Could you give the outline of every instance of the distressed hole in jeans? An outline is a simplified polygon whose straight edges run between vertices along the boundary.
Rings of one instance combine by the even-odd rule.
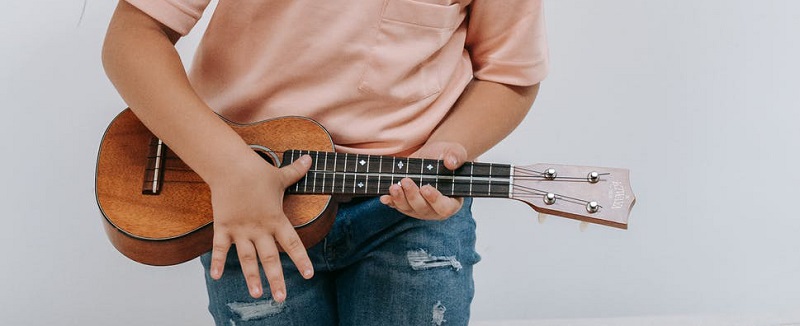
[[[455,256],[433,256],[429,254],[423,249],[408,251],[407,256],[408,261],[413,270],[424,270],[439,267],[450,267],[457,271],[461,270],[462,266]]]
[[[437,326],[443,325],[442,324],[447,321],[444,319],[444,314],[446,310],[446,306],[442,305],[441,301],[439,301],[433,306],[432,317],[432,324],[433,324]]]
[[[254,302],[235,302],[227,304],[231,311],[238,315],[242,321],[248,321],[275,315],[284,310],[284,303],[278,303],[271,299],[269,300],[262,300]],[[236,324],[232,321],[231,319],[231,324]]]

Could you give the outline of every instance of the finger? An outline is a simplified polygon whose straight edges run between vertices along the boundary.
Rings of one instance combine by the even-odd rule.
[[[275,235],[277,241],[281,246],[284,251],[294,263],[298,270],[305,279],[309,279],[313,277],[314,271],[313,266],[309,258],[305,247],[297,233],[289,223],[286,223],[284,227],[277,231]]]
[[[395,207],[394,203],[392,199],[392,196],[388,195],[382,195],[380,198],[380,202],[390,207]]]
[[[401,183],[406,199],[414,212],[423,216],[430,216],[434,211],[429,205],[425,199],[420,195],[419,188],[410,178],[405,178],[401,180]]]
[[[441,217],[448,218],[458,212],[463,204],[463,198],[453,198],[442,195],[438,190],[430,186],[423,186],[420,190],[420,192],[432,209]]]
[[[443,159],[445,167],[450,170],[454,170],[461,166],[466,160],[467,155],[466,150],[462,147],[451,147],[446,150],[443,156]]]
[[[220,279],[223,273],[227,255],[231,245],[230,237],[225,233],[221,231],[216,231],[214,234],[212,245],[212,252],[210,270],[210,276],[216,280]]]
[[[410,212],[413,210],[409,204],[406,199],[402,186],[397,184],[393,184],[389,190],[392,202],[395,205],[394,208],[402,212]]]
[[[251,297],[258,298],[263,294],[262,285],[260,279],[260,274],[258,266],[257,253],[251,241],[247,240],[242,240],[240,241],[236,241],[236,247],[242,270],[242,272],[245,278]]]
[[[286,291],[284,278],[279,253],[273,237],[260,237],[256,242],[259,258],[272,294],[273,299],[277,302],[283,302],[286,297]]]
[[[301,179],[309,170],[311,166],[312,160],[309,155],[303,155],[291,164],[287,166],[283,167],[279,170],[281,178],[284,188],[295,183]]]

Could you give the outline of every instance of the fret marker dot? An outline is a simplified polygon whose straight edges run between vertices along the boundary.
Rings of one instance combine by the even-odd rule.
[[[399,162],[398,165],[399,168],[402,169],[404,165],[403,162]]]
[[[429,164],[427,167],[427,168],[429,171],[433,169],[433,166]]]
[[[360,188],[361,188],[365,185],[363,183],[359,182],[357,186]]]
[[[359,163],[361,164],[359,165],[363,165],[362,166],[366,164],[367,163],[363,160],[362,159]]]

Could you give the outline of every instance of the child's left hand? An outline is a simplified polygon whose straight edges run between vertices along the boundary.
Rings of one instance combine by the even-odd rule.
[[[463,204],[463,197],[452,198],[442,195],[438,190],[429,185],[419,187],[409,178],[403,178],[399,185],[395,184],[390,187],[390,194],[381,196],[380,201],[406,215],[423,220],[444,220],[458,212]],[[454,170],[462,165],[467,159],[467,152],[463,145],[455,142],[441,142],[427,143],[410,157],[429,158],[443,160],[446,168]]]

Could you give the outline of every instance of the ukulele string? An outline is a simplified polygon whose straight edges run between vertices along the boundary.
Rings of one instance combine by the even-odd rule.
[[[521,189],[524,192],[522,196],[518,197],[528,198],[532,198],[541,197],[547,194],[548,192],[544,190],[534,188],[522,185],[515,185],[514,189],[517,191]],[[589,203],[590,201],[583,199],[578,198],[564,195],[556,193],[553,194],[559,199],[572,203],[584,205]]]
[[[514,180],[537,181],[588,182],[585,177],[561,176],[554,179],[550,179],[545,177],[543,172],[522,167],[515,167],[515,173]],[[542,190],[518,184],[514,182],[515,197],[524,198],[533,198],[547,195],[547,191]],[[337,177],[343,175],[343,179],[349,174],[353,175],[359,173],[353,172],[343,172],[323,170],[309,170],[307,175],[317,175],[321,173],[323,180],[335,182]],[[461,178],[452,180],[445,185],[451,186],[491,186],[492,182],[486,181],[463,180],[462,178],[469,178],[468,176],[460,176]],[[388,180],[381,180],[378,186],[379,189],[394,183],[390,181],[398,177],[403,178],[407,177],[413,180],[418,180],[426,178],[431,178],[435,179],[438,175],[424,175],[402,174]],[[582,199],[559,194],[555,194],[557,199],[578,204],[585,204],[590,201]],[[201,180],[169,180],[165,178],[163,183],[183,183],[188,184],[205,183]],[[190,172],[194,171],[183,163],[184,167],[164,167],[164,171]],[[382,159],[382,157],[374,157],[368,154],[365,159],[371,163]],[[178,157],[167,155],[164,161],[171,162],[180,161]],[[290,151],[274,151],[274,153],[284,154]],[[309,153],[303,154],[302,151],[294,150],[290,152],[298,152],[302,155],[309,155]],[[600,177],[610,175],[610,173],[599,173]],[[503,186],[502,181],[498,180],[499,184],[495,183],[496,186]],[[336,153],[334,152],[315,152],[318,153]],[[317,159],[319,154],[315,154]],[[318,189],[312,189],[313,192]],[[602,179],[599,181],[606,181]],[[497,176],[499,178],[503,176]]]

